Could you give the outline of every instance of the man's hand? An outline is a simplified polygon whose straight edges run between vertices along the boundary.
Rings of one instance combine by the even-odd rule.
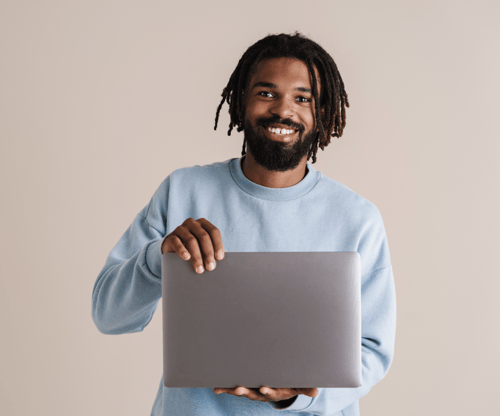
[[[196,273],[202,273],[206,269],[210,271],[216,267],[215,258],[222,260],[224,256],[224,250],[220,231],[212,224],[207,220],[203,218],[196,220],[188,218],[170,234],[167,237],[164,241],[161,249],[161,253],[170,252],[175,252],[186,261],[192,259],[192,263]]]
[[[316,397],[319,392],[317,388],[272,388],[265,386],[259,389],[253,388],[247,388],[241,386],[232,389],[230,388],[215,388],[214,391],[216,394],[225,393],[237,396],[246,397],[252,400],[280,402],[283,401],[290,401],[289,405],[293,402],[290,400],[299,394],[306,395],[310,397]]]

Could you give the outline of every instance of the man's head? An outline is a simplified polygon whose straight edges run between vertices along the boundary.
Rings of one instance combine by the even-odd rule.
[[[342,79],[332,58],[321,46],[296,32],[294,35],[269,35],[248,48],[239,62],[222,94],[222,99],[217,109],[215,124],[216,129],[221,107],[225,101],[229,104],[230,120],[228,136],[236,125],[238,131],[245,131],[242,155],[246,153],[245,149],[246,143],[258,163],[265,167],[266,162],[273,170],[287,170],[290,165],[296,165],[307,153],[307,161],[312,156],[312,163],[316,163],[316,154],[319,146],[323,150],[329,143],[331,137],[341,137],[345,124],[345,108],[349,105]],[[271,134],[273,127],[293,127],[285,135]],[[261,163],[259,157],[267,160]]]

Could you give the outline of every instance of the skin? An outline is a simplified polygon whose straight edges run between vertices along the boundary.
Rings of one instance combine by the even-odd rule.
[[[314,114],[314,105],[312,93],[305,90],[312,90],[312,81],[306,64],[299,60],[288,58],[265,59],[259,63],[250,81],[245,101],[245,131],[246,137],[248,126],[269,141],[279,143],[284,147],[291,148],[305,136],[316,131],[316,126]],[[248,146],[248,151],[242,162],[242,168],[245,175],[248,179],[262,186],[274,188],[281,188],[293,186],[302,180],[306,174],[307,148],[297,165],[284,171],[274,171],[260,165],[252,153],[252,143],[247,136]],[[297,130],[300,125],[304,132],[296,131],[289,135],[277,135],[268,131],[266,127],[274,127]],[[266,123],[264,127],[259,125],[258,120],[274,119],[281,119],[282,122]],[[283,124],[286,120],[291,124]],[[317,80],[320,76],[316,71]]]
[[[306,174],[308,142],[314,137],[316,130],[312,90],[312,81],[306,64],[299,60],[287,58],[276,58],[260,61],[250,81],[245,101],[245,133],[247,140],[247,154],[242,160],[242,169],[245,176],[253,182],[266,187],[281,188],[293,186],[302,180]],[[216,260],[223,260],[225,252],[220,231],[206,219],[202,218],[196,220],[189,218],[167,236],[162,246],[162,253],[175,252],[185,260],[191,260],[196,273],[213,270],[216,266]],[[299,393],[315,398],[318,394],[318,388],[272,388],[265,386],[258,388],[248,388],[239,386],[235,388],[215,388],[214,393],[219,394],[224,393],[247,398],[253,400],[278,402],[279,408],[291,405]],[[266,160],[264,166],[258,163],[259,158],[252,155],[252,147],[258,145],[259,139],[262,146],[280,155],[276,160]],[[266,127],[275,127],[295,130],[290,135],[279,135],[269,132]],[[306,141],[306,146],[300,146],[300,141]],[[316,70],[317,80],[319,76]]]

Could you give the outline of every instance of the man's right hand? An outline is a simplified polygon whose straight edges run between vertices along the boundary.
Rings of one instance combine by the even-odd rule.
[[[220,231],[212,224],[207,220],[203,218],[196,220],[189,218],[169,234],[164,241],[161,249],[161,253],[170,252],[176,252],[179,256],[185,260],[192,259],[192,263],[196,273],[202,273],[206,269],[210,271],[214,269],[216,265],[215,258],[222,260],[224,256],[224,250]]]

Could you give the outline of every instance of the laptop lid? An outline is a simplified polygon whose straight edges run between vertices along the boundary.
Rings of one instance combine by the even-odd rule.
[[[168,387],[209,387],[232,388],[238,386],[257,388],[265,385],[272,387],[360,387],[361,381],[360,255],[356,252],[226,252],[224,258],[213,271],[196,274],[190,261],[185,261],[175,253],[163,253],[162,258],[164,385]]]

